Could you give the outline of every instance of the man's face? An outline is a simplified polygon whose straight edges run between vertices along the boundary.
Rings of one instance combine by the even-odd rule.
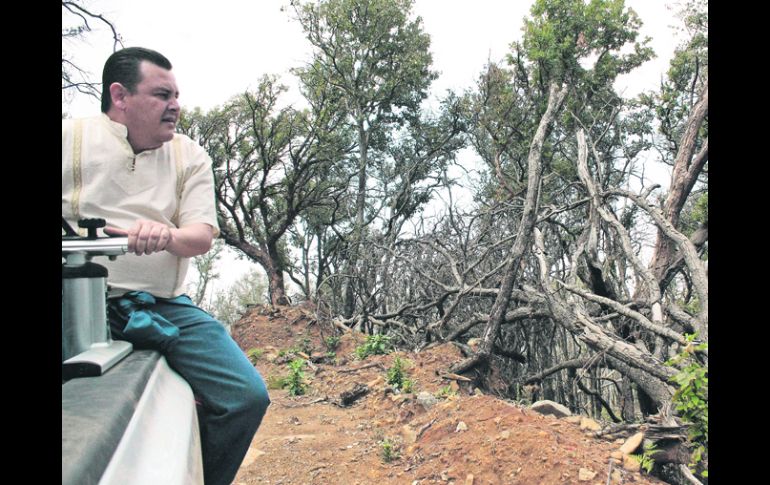
[[[135,152],[156,148],[173,138],[180,109],[177,99],[179,94],[174,75],[170,71],[144,60],[140,65],[141,80],[137,85],[134,93],[129,93],[125,100],[125,123],[128,129],[128,138]]]

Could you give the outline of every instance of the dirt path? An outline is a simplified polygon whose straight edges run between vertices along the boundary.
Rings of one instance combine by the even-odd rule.
[[[310,385],[306,396],[289,396],[287,390],[270,390],[272,403],[234,483],[286,485],[319,484],[465,484],[531,484],[536,485],[576,484],[605,485],[611,472],[611,483],[660,484],[664,482],[610,464],[610,454],[621,445],[591,437],[574,423],[537,413],[497,398],[473,393],[466,382],[460,384],[442,375],[448,365],[461,357],[455,347],[446,344],[417,354],[400,352],[370,357],[363,362],[352,357],[355,347],[363,343],[363,336],[344,335],[336,352],[337,362],[319,363],[305,370]],[[292,347],[312,346],[314,353],[327,351],[322,342],[330,331],[322,332],[309,313],[295,308],[273,312],[258,308],[233,329],[233,336],[245,351],[255,348],[263,351],[256,366],[267,380],[288,374],[279,353]],[[416,383],[414,393],[400,394],[385,383],[386,370],[391,367],[396,356],[409,362],[408,374]],[[338,406],[339,394],[357,385],[368,385],[369,392],[347,407]]]

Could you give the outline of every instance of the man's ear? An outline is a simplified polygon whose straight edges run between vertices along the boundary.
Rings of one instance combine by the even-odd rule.
[[[127,88],[125,88],[121,83],[115,82],[109,86],[110,97],[111,95],[112,106],[116,107],[116,108],[121,110],[125,109],[125,101],[128,95],[130,94]]]

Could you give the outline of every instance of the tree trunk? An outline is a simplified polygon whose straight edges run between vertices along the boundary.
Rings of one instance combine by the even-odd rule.
[[[509,304],[514,283],[520,270],[522,261],[529,247],[535,225],[539,198],[539,191],[542,169],[542,149],[552,124],[561,105],[566,96],[568,89],[566,85],[560,88],[556,83],[551,83],[549,93],[548,106],[541,119],[531,145],[528,157],[528,179],[527,194],[520,223],[518,228],[517,235],[509,255],[500,289],[490,313],[490,318],[483,335],[481,347],[478,354],[457,364],[452,367],[452,372],[459,373],[464,372],[487,360],[492,353],[495,339],[497,338]]]
[[[262,249],[242,240],[230,231],[225,228],[221,229],[221,236],[228,245],[237,249],[250,259],[260,265],[265,271],[268,277],[268,288],[271,304],[276,305],[289,305],[288,297],[286,297],[283,271],[280,265],[279,253],[277,247],[277,243]]]
[[[693,158],[697,140],[697,135],[708,111],[708,82],[699,100],[692,110],[682,137],[674,165],[669,192],[664,205],[664,216],[674,227],[678,228],[681,210],[708,158],[708,140],[706,139],[701,151]],[[651,262],[649,266],[660,282],[665,281],[667,270],[676,259],[676,246],[659,228],[655,248]]]
[[[285,285],[282,265],[277,242],[268,245],[268,259],[267,263],[264,267],[267,273],[269,285],[269,293],[271,305],[289,305],[289,301],[285,291]]]
[[[359,120],[358,124],[359,144],[359,160],[358,183],[356,202],[356,217],[352,237],[349,256],[347,261],[345,273],[350,276],[345,279],[343,314],[344,318],[351,318],[355,309],[354,294],[355,279],[351,276],[357,272],[358,256],[363,235],[365,210],[366,194],[368,154],[368,134],[365,129],[363,124],[363,120]]]

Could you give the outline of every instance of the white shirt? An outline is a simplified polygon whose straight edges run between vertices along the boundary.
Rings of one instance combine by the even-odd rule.
[[[62,120],[62,215],[73,227],[77,227],[77,218],[104,218],[109,226],[127,229],[138,219],[146,219],[164,223],[170,227],[181,227],[195,223],[205,223],[213,226],[215,238],[219,233],[216,215],[211,159],[202,147],[185,135],[175,134],[173,140],[156,149],[134,154],[127,140],[127,127],[111,120],[103,113],[99,116],[82,119],[82,142],[80,146],[80,183],[76,182],[77,169],[73,162],[77,157],[75,139],[75,120]],[[158,297],[169,298],[178,296],[184,292],[183,286],[190,258],[178,257],[165,251],[148,255],[126,254],[111,262],[105,257],[94,261],[108,268],[110,297],[134,290],[146,291]],[[177,168],[174,143],[179,143],[183,175],[183,187],[177,222],[172,220],[178,205]]]

